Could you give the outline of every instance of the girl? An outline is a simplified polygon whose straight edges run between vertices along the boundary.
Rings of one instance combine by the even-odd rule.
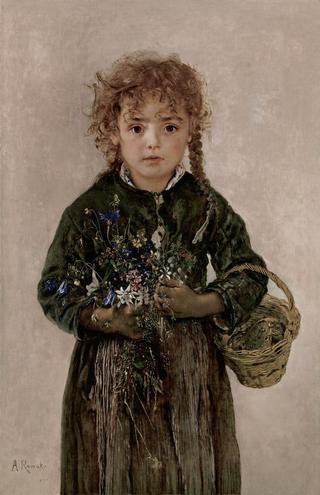
[[[38,297],[46,316],[62,329],[76,336],[63,402],[61,460],[61,493],[70,495],[175,494],[240,495],[240,467],[231,390],[223,361],[214,344],[214,332],[231,330],[247,318],[266,292],[266,277],[251,272],[235,273],[222,280],[221,275],[233,266],[245,262],[264,265],[262,258],[252,251],[244,223],[227,202],[210,184],[204,173],[201,136],[209,121],[210,112],[204,96],[205,84],[198,72],[175,56],[161,57],[154,53],[138,52],[118,60],[106,74],[98,73],[89,131],[95,136],[96,146],[105,154],[107,169],[86,192],[82,194],[65,210],[48,253],[38,288]],[[208,254],[218,278],[207,285],[206,277]],[[182,159],[188,148],[191,173],[186,170]]]

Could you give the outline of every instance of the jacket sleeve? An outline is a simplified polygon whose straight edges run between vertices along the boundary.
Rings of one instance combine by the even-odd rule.
[[[93,300],[91,295],[88,295],[85,289],[85,283],[81,283],[75,280],[75,260],[81,260],[84,256],[82,247],[83,243],[81,232],[72,219],[67,208],[64,212],[61,219],[53,240],[48,251],[44,266],[38,286],[38,300],[47,318],[54,323],[61,329],[72,334],[79,340],[93,340],[99,337],[99,332],[86,331],[79,326],[79,316],[81,309],[89,305]],[[82,278],[84,272],[79,269],[79,279],[81,271]]]
[[[257,254],[252,250],[250,240],[243,220],[232,208],[222,196],[218,193],[216,206],[208,243],[208,252],[210,256],[212,265],[216,273],[217,278],[213,282],[208,284],[206,290],[216,292],[222,297],[225,307],[225,311],[222,316],[226,319],[232,330],[237,326],[248,319],[252,310],[259,304],[263,296],[267,291],[267,287],[268,277],[249,270],[246,270],[240,273],[233,273],[224,279],[220,279],[222,275],[231,268],[245,262],[266,267],[265,263],[261,256]]]

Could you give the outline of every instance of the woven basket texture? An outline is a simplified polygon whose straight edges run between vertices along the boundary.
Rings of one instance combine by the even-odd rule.
[[[243,264],[228,271],[223,278],[236,271],[251,270],[266,275],[276,283],[286,294],[288,301],[266,294],[260,303],[251,314],[249,319],[233,331],[231,335],[224,332],[217,331],[215,337],[215,343],[224,357],[225,362],[235,373],[240,383],[248,387],[259,388],[271,386],[279,382],[285,373],[292,342],[297,336],[300,328],[301,316],[295,305],[292,294],[284,282],[276,275],[265,268],[248,264]]]

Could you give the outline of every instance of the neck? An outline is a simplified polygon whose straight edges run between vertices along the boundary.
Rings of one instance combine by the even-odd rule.
[[[135,187],[144,190],[154,193],[160,193],[168,187],[172,187],[179,181],[186,171],[183,163],[179,163],[171,174],[166,174],[161,177],[148,177],[142,176],[134,171],[130,172],[128,168],[123,161],[120,170],[120,175],[124,181],[129,183]]]
[[[165,175],[161,177],[145,177],[135,173],[134,171],[129,171],[130,178],[133,183],[138,189],[142,189],[145,191],[160,193],[165,189],[170,180],[174,176],[175,171],[169,175]]]
[[[161,193],[166,187],[172,176],[168,177],[153,179],[145,179],[142,177],[137,177],[133,174],[130,174],[131,178],[132,181],[137,188],[151,192]]]

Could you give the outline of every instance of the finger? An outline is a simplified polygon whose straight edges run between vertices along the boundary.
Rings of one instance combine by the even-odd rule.
[[[170,305],[163,305],[162,308],[163,315],[164,314],[168,316],[172,316],[171,317],[175,316],[175,312],[174,311]]]
[[[165,294],[165,290],[164,286],[159,285],[159,286],[156,287],[155,291],[155,295],[157,295],[159,297],[163,297]]]
[[[159,294],[155,293],[154,296],[154,300],[160,304],[165,303],[163,302],[168,302],[170,298],[169,298],[167,294]]]
[[[154,297],[155,305],[159,311],[163,314],[165,314],[167,313],[163,310],[166,309],[166,306],[165,306],[167,299],[166,300],[158,295],[156,294],[154,294]]]
[[[125,307],[125,312],[129,314],[133,314],[135,310],[135,306],[132,304],[127,304]]]
[[[155,306],[161,315],[166,315],[168,314],[168,310],[162,306],[162,304],[156,302],[155,305]]]
[[[165,301],[167,301],[175,297],[176,296],[178,287],[169,287],[167,286],[166,288],[162,290],[160,294],[160,298]]]
[[[137,316],[139,316],[143,314],[143,307],[141,306],[138,307],[137,305],[133,310],[132,315]]]
[[[172,306],[173,301],[168,298],[166,298],[160,300],[160,305],[162,313],[168,315],[172,315],[174,312]]]
[[[156,292],[154,294],[154,301],[155,301],[158,308],[165,309],[166,314],[172,312],[172,309],[168,310],[167,308],[171,306],[174,302],[174,300],[177,294],[176,291],[177,291],[177,287],[160,286]]]
[[[170,290],[169,287],[162,286],[162,288],[161,286],[157,292],[157,295],[162,299],[166,299],[168,297],[169,291]]]
[[[161,315],[167,315],[171,313],[171,310],[167,307],[169,306],[157,305],[156,306],[158,310]]]
[[[169,279],[167,278],[162,281],[161,279],[161,285],[166,286],[164,287],[169,287],[173,288],[176,287],[180,287],[184,284],[183,283],[181,280],[175,279]]]
[[[135,325],[136,331],[141,332],[141,328],[144,328],[145,324],[145,322],[142,317],[140,317],[139,315],[135,317]]]
[[[125,312],[127,316],[133,316],[141,314],[143,309],[142,305],[135,305],[131,304],[126,306]]]
[[[144,335],[143,326],[143,322],[139,324],[138,325],[136,321],[136,324],[132,330],[131,333],[132,336],[137,339],[142,339]]]
[[[156,304],[161,305],[162,300],[161,296],[156,293],[154,295],[154,300]]]

